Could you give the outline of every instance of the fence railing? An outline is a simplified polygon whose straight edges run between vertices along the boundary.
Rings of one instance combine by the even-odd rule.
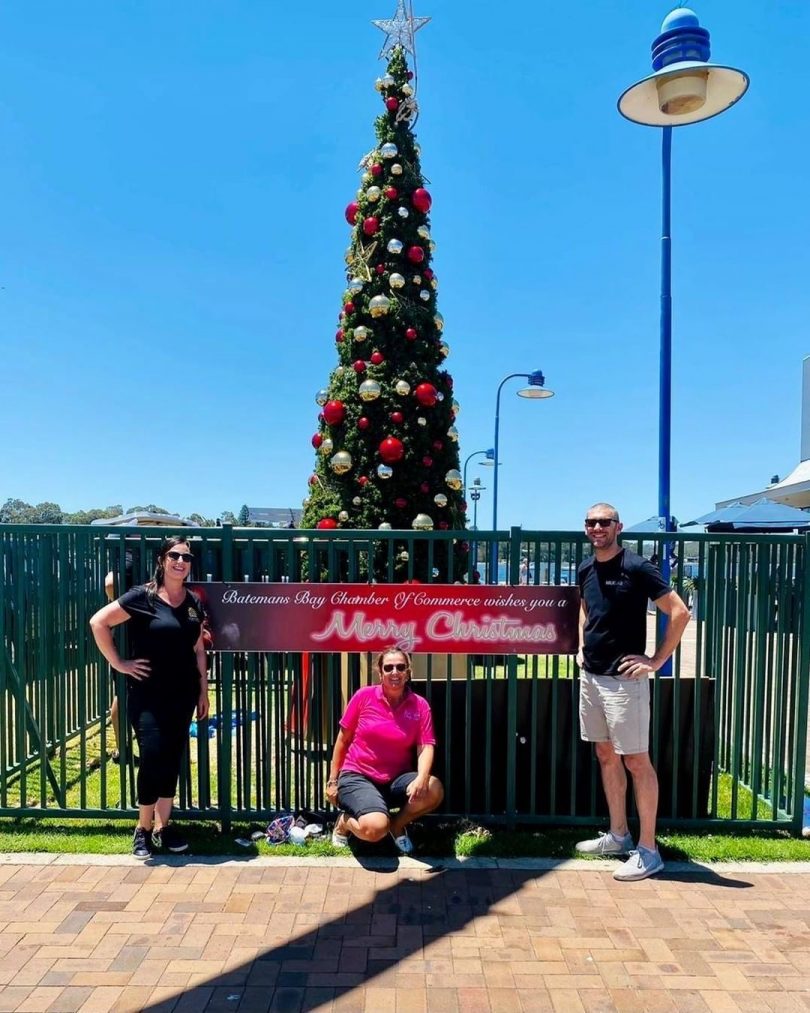
[[[673,554],[675,588],[690,602],[694,616],[672,665],[672,678],[654,678],[651,751],[659,773],[662,820],[677,826],[801,827],[807,739],[810,589],[806,536],[656,534],[623,541],[647,556]],[[122,734],[120,765],[109,762],[114,740],[108,711],[116,694],[126,729],[125,677],[112,675],[89,637],[88,617],[105,602],[104,577],[111,570],[120,589],[148,578],[159,542],[173,529],[0,525],[0,815],[131,817],[135,800],[132,737]],[[597,766],[577,727],[578,670],[573,656],[417,656],[414,684],[431,702],[438,734],[437,771],[446,785],[445,813],[508,823],[585,823],[605,814]],[[351,693],[371,678],[368,655],[214,653],[209,674],[213,717],[193,729],[179,789],[179,815],[224,821],[262,819],[279,810],[322,809],[328,759],[340,715]],[[464,580],[491,583],[569,583],[589,546],[581,534],[569,532],[322,532],[224,527],[186,531],[195,544],[195,580],[268,581]]]

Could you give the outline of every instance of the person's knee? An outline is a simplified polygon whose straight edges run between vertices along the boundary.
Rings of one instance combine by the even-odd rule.
[[[432,809],[438,807],[442,802],[444,798],[444,789],[440,780],[436,776],[431,776],[429,780],[428,789],[428,801]]]
[[[610,741],[594,742],[595,750],[598,761],[603,766],[610,766],[621,765],[621,757],[616,752],[613,745]]]
[[[390,820],[387,814],[379,812],[372,812],[359,817],[357,821],[359,827],[366,839],[372,842],[376,842],[380,840],[388,834],[390,827]]]
[[[623,757],[624,763],[631,775],[636,776],[645,774],[650,772],[655,773],[648,752],[641,753],[627,754]]]

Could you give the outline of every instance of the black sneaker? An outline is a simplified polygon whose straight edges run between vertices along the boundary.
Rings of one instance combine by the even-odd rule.
[[[149,842],[149,835],[148,831],[138,825],[134,833],[132,849],[132,853],[135,858],[142,860],[150,858],[152,853]]]
[[[157,850],[165,850],[177,854],[185,852],[189,849],[188,843],[178,832],[172,823],[159,829],[153,830],[152,835],[152,846]]]

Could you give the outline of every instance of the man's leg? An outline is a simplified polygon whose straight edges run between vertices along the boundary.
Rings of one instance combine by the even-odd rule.
[[[612,742],[594,742],[597,758],[600,764],[603,787],[608,805],[610,817],[610,829],[615,837],[621,838],[628,834],[628,828],[626,810],[626,801],[627,781],[624,763],[621,756],[616,753]]]
[[[631,775],[635,799],[640,823],[639,844],[650,850],[656,850],[655,836],[658,801],[658,782],[656,772],[652,764],[648,752],[625,755],[624,762]]]

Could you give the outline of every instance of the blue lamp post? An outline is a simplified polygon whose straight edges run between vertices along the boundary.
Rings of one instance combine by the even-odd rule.
[[[483,455],[486,460],[481,464],[488,465],[494,464],[495,459],[495,452],[493,448],[476,451],[470,454],[465,460],[463,467],[463,488],[466,495],[467,487],[467,468],[470,461],[475,457]]]
[[[500,397],[503,386],[509,379],[520,378],[528,381],[529,386],[518,391],[518,396],[531,399],[544,399],[554,396],[554,392],[544,387],[545,379],[542,371],[538,370],[531,373],[513,373],[503,378],[498,387],[496,398],[495,425],[493,458],[495,463],[493,485],[493,517],[492,526],[493,532],[497,531],[498,486],[499,468],[499,429]]]
[[[662,24],[661,32],[652,45],[653,74],[625,90],[618,101],[618,109],[623,116],[636,123],[662,128],[662,206],[659,399],[659,466],[658,499],[659,528],[664,531],[673,531],[670,498],[672,313],[671,276],[671,159],[672,127],[692,124],[718,115],[734,105],[745,93],[749,84],[749,77],[740,70],[710,63],[710,36],[708,30],[700,26],[697,16],[687,8],[677,8],[667,15]],[[668,581],[670,570],[668,544],[660,551],[662,576]]]

